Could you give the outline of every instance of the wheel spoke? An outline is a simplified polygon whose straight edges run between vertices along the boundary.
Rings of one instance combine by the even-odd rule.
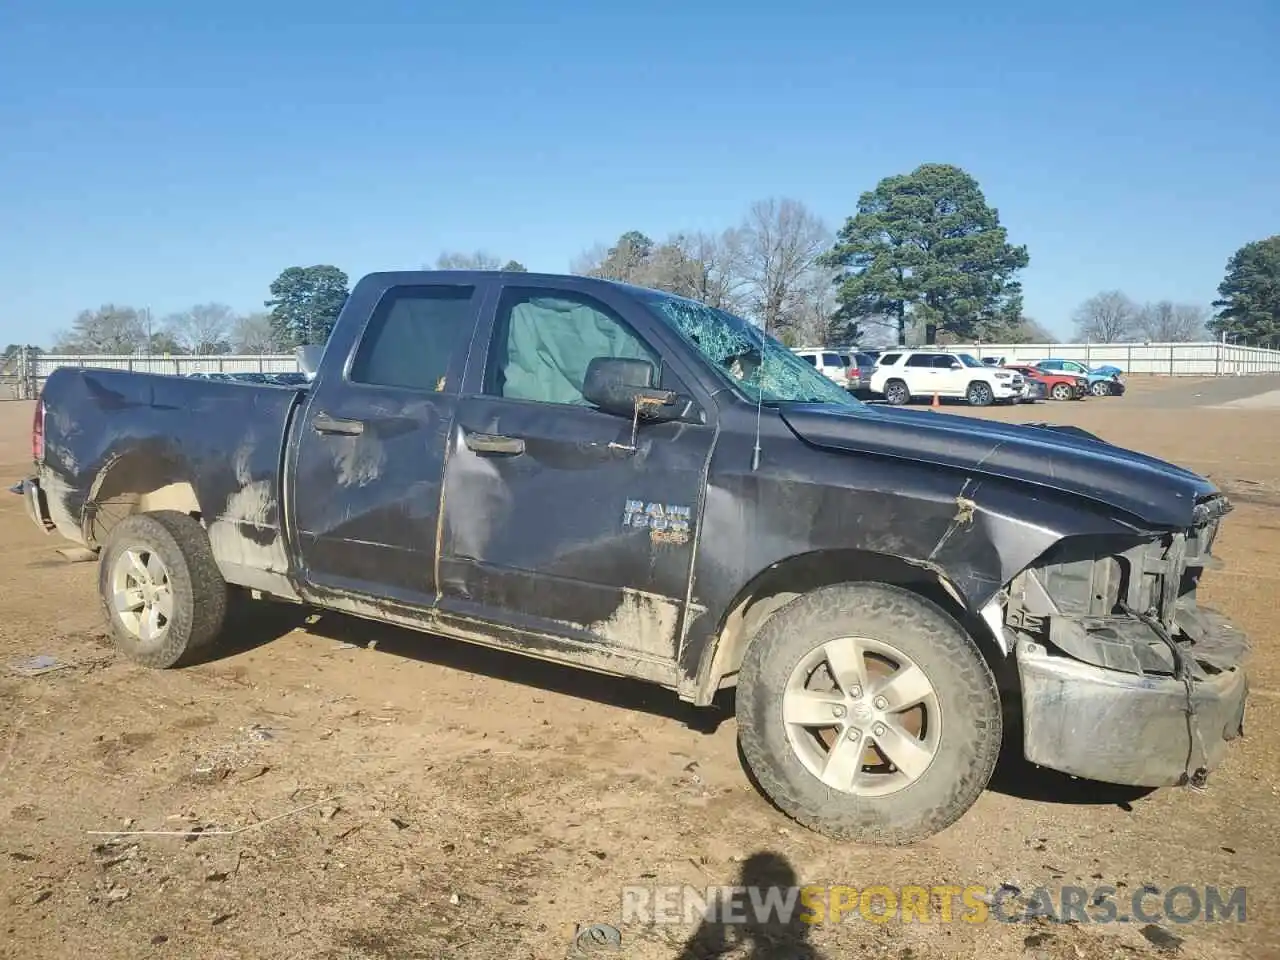
[[[847,695],[853,686],[866,690],[867,677],[864,653],[861,643],[855,638],[847,637],[827,642],[824,647],[824,655],[836,682]]]
[[[888,760],[910,779],[914,780],[924,773],[932,759],[933,753],[926,744],[913,737],[896,723],[886,723],[883,734],[877,734],[874,739],[878,747]]]
[[[810,727],[832,726],[839,723],[836,713],[836,708],[843,708],[845,699],[838,693],[827,693],[808,690],[789,690],[784,693],[783,702],[783,716],[785,722]]]
[[[874,690],[874,696],[883,697],[888,701],[887,710],[896,712],[908,709],[918,704],[933,694],[933,687],[924,673],[918,666],[912,664],[899,669]]]
[[[140,582],[145,582],[150,581],[151,577],[146,565],[138,552],[132,550],[125,552],[130,565],[132,576]]]
[[[166,622],[172,618],[173,604],[173,595],[170,584],[166,581],[160,586],[156,590],[154,595],[153,604],[164,618]]]
[[[141,589],[134,588],[121,590],[115,591],[113,595],[113,603],[116,610],[121,613],[136,612],[145,604]]]
[[[851,793],[854,788],[854,782],[861,769],[865,743],[865,739],[861,732],[851,728],[828,752],[821,778],[829,787]]]
[[[148,557],[146,567],[149,577],[153,583],[159,585],[167,580],[167,573],[163,564],[156,553],[152,552]]]

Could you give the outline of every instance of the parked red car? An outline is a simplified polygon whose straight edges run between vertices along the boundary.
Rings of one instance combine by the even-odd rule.
[[[1042,370],[1030,364],[1006,364],[1004,368],[1020,373],[1029,381],[1035,381],[1044,385],[1047,397],[1054,400],[1063,400],[1082,399],[1089,395],[1088,379],[1076,375]]]

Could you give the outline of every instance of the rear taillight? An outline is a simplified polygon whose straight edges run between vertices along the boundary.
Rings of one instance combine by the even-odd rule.
[[[44,426],[45,406],[42,400],[37,400],[33,417],[32,434],[32,449],[33,459],[38,463],[42,463],[44,458]]]

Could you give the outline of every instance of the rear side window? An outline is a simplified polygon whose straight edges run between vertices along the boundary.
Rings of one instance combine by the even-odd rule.
[[[437,392],[447,389],[446,379],[454,358],[464,351],[473,329],[472,304],[475,288],[471,286],[393,287],[383,295],[363,336],[350,371],[351,382]]]
[[[911,367],[932,367],[934,363],[933,355],[927,354],[916,354],[911,356],[907,359],[906,366]]]
[[[901,359],[901,354],[897,353],[890,353],[882,356],[879,361],[879,365],[884,366],[890,366],[895,364]]]
[[[798,354],[804,360],[811,366],[816,366],[816,359],[814,355],[810,354]]]
[[[835,353],[823,353],[823,366],[829,366],[842,367],[847,365],[840,355]]]

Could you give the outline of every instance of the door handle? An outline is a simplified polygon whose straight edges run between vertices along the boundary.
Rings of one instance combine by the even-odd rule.
[[[359,420],[332,417],[326,413],[320,412],[312,419],[312,426],[315,431],[322,434],[332,434],[352,436],[357,436],[362,434],[364,430],[364,423]]]
[[[521,438],[498,435],[474,433],[467,432],[464,437],[467,447],[474,452],[485,453],[522,454],[525,449],[525,442]]]

